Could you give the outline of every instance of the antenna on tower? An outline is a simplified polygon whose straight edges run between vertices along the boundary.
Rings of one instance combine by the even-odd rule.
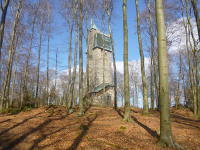
[[[94,23],[92,17],[91,20],[91,30],[92,28],[98,30],[95,24]]]

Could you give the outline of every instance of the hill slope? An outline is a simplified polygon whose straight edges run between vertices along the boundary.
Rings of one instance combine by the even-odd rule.
[[[37,149],[54,150],[52,149],[61,150],[67,149],[72,150],[78,149],[79,150],[138,150],[142,149],[149,150],[156,150],[163,149],[156,144],[157,140],[157,132],[159,132],[159,112],[153,112],[148,116],[142,116],[139,109],[138,110],[134,109],[132,115],[135,121],[131,123],[127,123],[123,122],[121,117],[122,111],[118,112],[115,111],[111,108],[105,108],[93,107],[89,109],[84,117],[78,117],[76,112],[72,114],[67,115],[64,107],[50,107],[48,108],[39,108],[26,112],[22,112],[16,115],[8,115],[0,116],[0,149],[5,150],[9,149],[20,150],[32,150]],[[188,115],[179,111],[174,111],[172,114],[172,121],[173,131],[176,141],[187,149],[195,150],[200,148],[200,122],[188,117]]]

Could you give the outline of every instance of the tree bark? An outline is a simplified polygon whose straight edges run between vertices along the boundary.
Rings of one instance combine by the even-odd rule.
[[[39,41],[38,56],[37,71],[37,79],[36,83],[37,81],[36,86],[36,98],[38,98],[39,91],[39,87],[40,73],[40,59],[41,55],[42,41],[43,36],[42,32],[43,32],[44,25],[43,21],[42,21],[40,29],[39,37]]]
[[[33,41],[35,29],[36,15],[37,14],[34,14],[34,18],[33,19],[31,32],[30,43],[30,47],[28,49],[28,55],[26,59],[25,69],[24,76],[24,82],[23,80],[24,84],[23,82],[24,86],[23,84],[23,90],[22,92],[26,94],[24,95],[28,94],[27,91],[28,93],[27,89],[28,91],[28,81],[29,67],[29,63],[31,56]]]
[[[197,5],[197,1],[195,0],[191,0],[192,5],[194,13],[194,14],[196,21],[198,33],[199,41],[200,43],[200,19]]]
[[[114,44],[112,33],[110,22],[110,18],[109,20],[109,25],[108,29],[109,27],[109,32],[111,40],[112,46],[112,50],[113,62],[114,76],[114,109],[117,109],[117,80],[116,65],[116,61],[115,57]]]
[[[163,0],[156,0],[156,19],[157,29],[158,35],[157,33],[158,47],[158,54],[159,72],[159,76],[160,80],[159,84],[160,88],[159,90],[160,106],[161,108],[160,113],[161,111],[160,118],[160,136],[159,143],[164,146],[175,147],[176,147],[176,145],[173,140],[172,135],[170,118],[169,99],[169,94],[168,75],[168,59],[167,54],[166,39],[166,35],[165,22],[164,15]]]
[[[83,0],[80,0],[79,3],[79,114],[81,117],[84,113],[84,109],[83,94],[83,51],[82,44],[83,28],[83,24],[82,26],[83,22]]]
[[[49,58],[50,44],[50,33],[48,33],[47,47],[47,53],[46,57],[48,58],[46,58],[47,60],[46,64],[47,62],[47,66],[46,70],[47,68],[46,77],[47,78],[46,81],[47,79],[46,83],[47,81],[46,85],[47,83],[46,87],[47,101],[48,106],[49,104]]]
[[[71,112],[72,110],[72,100],[70,91],[71,91],[72,85],[71,87],[72,82],[71,71],[71,65],[72,51],[72,39],[73,29],[73,25],[69,25],[70,27],[69,26],[70,32],[69,40],[70,38],[69,47],[68,62],[68,75],[69,73],[68,78],[68,83],[69,87],[67,88],[70,89],[66,92],[69,92],[67,93],[69,96],[68,106],[66,107],[68,107],[68,111]]]
[[[4,108],[8,108],[9,103],[8,105],[9,94],[11,78],[12,72],[12,68],[13,62],[15,51],[15,47],[17,42],[16,37],[17,28],[20,20],[22,5],[22,0],[20,0],[18,4],[18,6],[14,22],[12,31],[11,38],[9,46],[9,52],[7,68],[6,78],[4,83],[3,90],[1,106],[0,106],[1,108],[0,109]]]
[[[156,66],[155,59],[155,47],[154,40],[155,42],[153,31],[152,17],[152,13],[150,4],[150,0],[147,1],[147,6],[149,15],[148,18],[149,26],[149,30],[151,45],[151,109],[154,109],[155,95],[155,91],[157,94],[157,90],[156,86],[157,82],[155,78],[156,78],[155,72],[156,74],[155,67],[156,69],[155,64]],[[157,97],[156,98],[157,100]]]
[[[144,114],[148,114],[148,94],[146,79],[145,72],[144,59],[143,50],[141,37],[140,22],[140,13],[138,5],[138,0],[135,0],[136,9],[137,19],[137,30],[138,38],[139,50],[140,54],[141,68],[142,79],[143,97],[143,112]]]
[[[125,108],[124,119],[125,121],[129,121],[131,120],[130,113],[130,91],[129,80],[129,76],[128,59],[128,36],[127,19],[127,0],[123,0],[123,27],[124,47],[124,57],[123,55],[124,61],[124,101],[125,99],[124,110]]]
[[[9,5],[10,1],[11,0],[4,0],[4,5],[3,5],[1,0],[1,10],[2,11],[1,15],[0,30],[0,65],[1,63],[1,55],[2,55],[1,51],[3,42],[4,32],[5,23],[7,14],[7,9]],[[0,78],[1,80],[1,76]]]

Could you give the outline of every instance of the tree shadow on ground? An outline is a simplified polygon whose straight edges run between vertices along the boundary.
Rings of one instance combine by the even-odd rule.
[[[75,125],[76,124],[78,123],[76,122],[72,124],[71,124],[66,127],[60,128],[52,132],[45,134],[44,134],[38,138],[39,139],[34,140],[34,144],[29,148],[29,150],[38,149],[48,147],[51,145],[52,145],[57,142],[52,143],[48,145],[44,145],[43,147],[38,147],[38,144],[47,138],[47,137],[57,133],[70,127],[71,126]]]
[[[0,132],[0,136],[6,133],[12,129],[13,129],[23,124],[32,119],[41,114],[43,113],[41,112],[39,113],[38,113],[30,117],[25,119],[22,121],[14,125],[9,128],[6,129]],[[9,120],[9,119],[8,118],[8,120]]]
[[[89,118],[91,117],[87,117],[87,123],[85,124],[81,124],[80,129],[81,127],[82,131],[80,135],[76,138],[72,144],[67,150],[76,150],[78,146],[82,140],[83,138],[87,133],[89,129],[92,124],[92,123],[95,119],[96,121],[97,115],[96,113],[95,116],[92,117],[92,119]]]
[[[175,120],[174,122],[176,122],[176,123],[188,126],[195,128],[200,129],[200,127],[199,126],[188,123],[180,121]]]
[[[185,120],[186,121],[199,122],[200,124],[200,120],[195,120],[188,118],[185,117],[180,115],[175,114],[171,114],[171,117],[177,119]]]
[[[187,117],[175,114],[171,114],[171,118],[174,119],[172,121],[177,123],[180,124],[191,127],[195,128],[200,129],[200,126],[196,124],[200,123],[200,120],[195,120],[188,118]]]
[[[136,123],[144,129],[152,136],[156,138],[159,138],[159,136],[155,130],[153,130],[139,121],[138,121],[136,117],[132,116],[130,117],[134,120],[132,121],[136,121],[134,122]],[[124,115],[123,116],[124,112],[121,110],[117,109],[117,113],[119,114],[119,117],[120,115],[123,119]]]
[[[24,140],[30,135],[40,130],[45,127],[50,123],[53,121],[60,120],[64,119],[67,115],[64,115],[58,118],[53,119],[49,119],[45,121],[36,127],[20,136],[20,137],[17,138],[8,143],[6,143],[8,139],[5,140],[1,139],[0,140],[3,141],[5,142],[3,144],[6,146],[3,146],[2,150],[10,150],[12,149],[18,144]],[[36,117],[38,114],[37,114],[33,116],[29,118],[28,118],[21,122],[15,125],[11,128],[9,128],[8,132],[10,129],[14,129],[13,128],[18,126],[24,123],[32,118]],[[51,116],[53,115],[52,113]],[[40,114],[42,113],[38,113]],[[5,131],[4,132],[5,134]]]
[[[12,119],[7,119],[5,120],[0,122],[1,123],[7,122],[11,120]]]

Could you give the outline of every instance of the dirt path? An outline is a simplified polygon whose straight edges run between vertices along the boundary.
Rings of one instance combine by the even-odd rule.
[[[76,112],[72,114],[67,115],[64,107],[52,108],[44,108],[34,109],[28,112],[22,112],[16,115],[0,116],[0,149],[5,150],[38,150],[42,149],[51,150],[73,150],[77,149],[84,150],[140,150],[155,150],[164,149],[156,145],[159,128],[159,114],[157,113],[150,114],[149,116],[142,116],[141,113],[133,112],[135,122],[131,123],[127,123],[123,122],[121,116],[120,117],[121,112],[118,113],[111,108],[103,108],[93,107],[89,109],[84,117],[78,117]],[[178,143],[179,143],[187,149],[196,150],[200,149],[200,122],[174,112],[172,116],[173,123],[172,124],[175,137]]]

